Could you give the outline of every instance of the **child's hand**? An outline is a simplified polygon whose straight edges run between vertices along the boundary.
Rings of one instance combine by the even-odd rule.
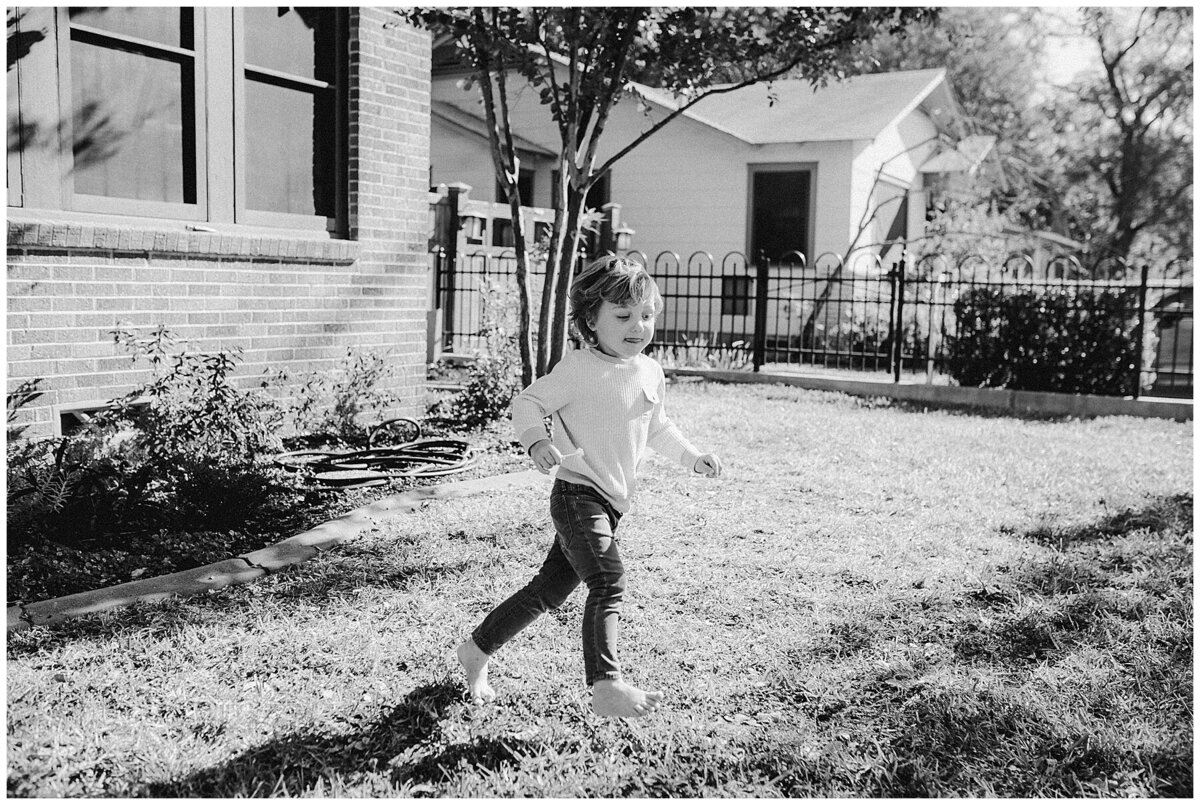
[[[566,458],[583,455],[584,451],[580,448],[564,456],[547,438],[535,443],[530,449],[529,454],[537,469],[544,474],[548,474]]]
[[[717,455],[710,453],[699,456],[694,467],[694,471],[711,478],[719,476],[722,469],[721,461]]]

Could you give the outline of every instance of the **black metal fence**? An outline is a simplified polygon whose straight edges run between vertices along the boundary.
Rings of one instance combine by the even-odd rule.
[[[1003,296],[1022,292],[1053,293],[1065,301],[1076,320],[1084,320],[1101,298],[1134,330],[1126,334],[1137,343],[1126,368],[1132,375],[1126,385],[1135,395],[1192,396],[1194,367],[1192,354],[1193,282],[1191,263],[1177,262],[1158,267],[1132,266],[1117,260],[1086,262],[1074,256],[1031,257],[930,254],[884,263],[876,253],[865,250],[845,258],[827,253],[810,262],[797,253],[778,261],[750,261],[737,251],[718,259],[702,251],[685,258],[667,251],[651,259],[637,251],[628,255],[647,266],[665,298],[654,347],[666,360],[731,369],[838,370],[874,373],[896,380],[920,375],[933,382],[949,382],[952,340],[961,334],[959,315],[969,315],[969,301],[987,291]],[[515,260],[510,252],[461,255],[453,273],[442,264],[437,297],[443,313],[445,350],[466,352],[486,348],[485,323],[515,306]],[[544,273],[539,265],[530,279],[535,295],[540,293]]]
[[[441,316],[441,351],[468,355],[488,348],[489,329],[501,326],[514,327],[517,305],[516,260],[511,250],[484,249],[458,255],[452,271],[445,250],[440,250],[431,254],[435,271],[434,303]],[[545,274],[545,263],[533,262],[530,266],[530,284],[534,310],[538,307]]]

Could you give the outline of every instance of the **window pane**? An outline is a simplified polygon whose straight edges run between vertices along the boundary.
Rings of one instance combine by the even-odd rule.
[[[275,70],[299,77],[329,81],[333,80],[325,66],[332,60],[315,58],[315,54],[322,54],[331,46],[334,33],[334,17],[332,9],[306,8],[246,7],[245,11],[244,61],[249,65]]]
[[[246,201],[248,209],[334,217],[335,135],[336,116],[334,106],[336,95],[333,89],[315,90],[297,89],[246,79],[245,161]],[[322,122],[314,127],[314,120]]]
[[[71,22],[119,34],[140,38],[154,42],[188,49],[192,49],[193,10],[168,7],[141,6],[136,8],[88,7],[72,7],[69,12]]]
[[[196,203],[196,170],[193,65],[74,40],[70,44],[72,76],[74,179],[76,193],[155,201]]]

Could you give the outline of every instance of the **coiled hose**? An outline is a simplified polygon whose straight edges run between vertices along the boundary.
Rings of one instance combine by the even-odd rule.
[[[379,423],[369,431],[367,448],[358,450],[298,450],[277,454],[273,460],[277,465],[298,473],[309,472],[314,486],[345,489],[384,485],[394,480],[438,477],[462,472],[478,464],[478,455],[471,451],[469,443],[459,439],[421,439],[421,424],[415,419],[401,417]],[[396,431],[400,431],[409,440],[396,444],[380,444],[388,437],[396,438]]]

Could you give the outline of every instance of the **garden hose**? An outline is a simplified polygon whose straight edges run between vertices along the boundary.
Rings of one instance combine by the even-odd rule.
[[[471,451],[469,443],[463,440],[440,438],[421,439],[421,425],[417,420],[403,417],[380,422],[369,431],[367,448],[358,450],[314,449],[291,451],[274,456],[275,464],[298,473],[311,473],[311,479],[316,486],[345,489],[384,485],[394,480],[438,477],[459,473],[475,466],[479,457]],[[376,444],[398,431],[411,438],[407,441],[392,445]]]

